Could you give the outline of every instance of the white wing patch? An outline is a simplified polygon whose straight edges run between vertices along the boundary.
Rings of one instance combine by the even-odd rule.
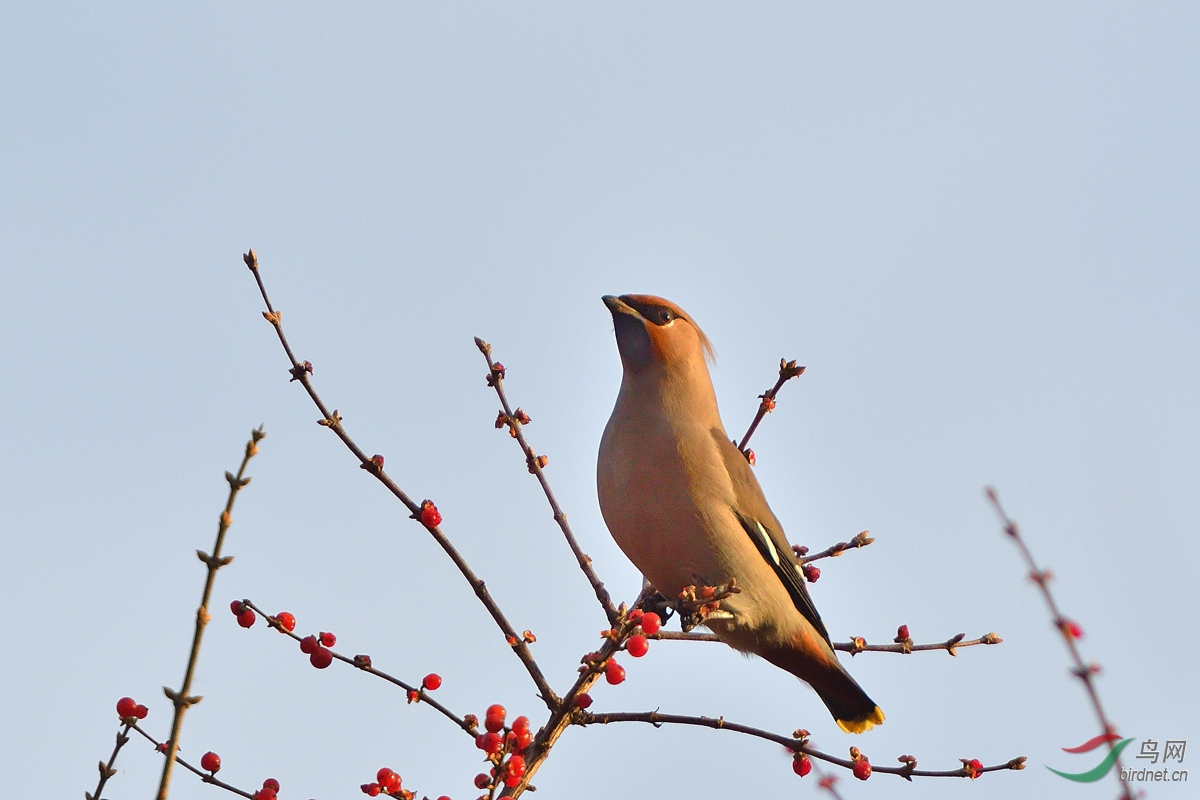
[[[765,544],[775,565],[780,567],[780,557],[771,537],[760,522],[754,521],[761,539]]]

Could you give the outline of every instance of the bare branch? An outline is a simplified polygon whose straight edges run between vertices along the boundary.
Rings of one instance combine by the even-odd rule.
[[[200,551],[196,552],[207,569],[206,581],[196,619],[193,641],[181,688],[177,693],[164,686],[164,693],[173,702],[174,712],[168,748],[157,794],[158,800],[166,800],[185,713],[190,706],[199,702],[201,698],[190,695],[205,627],[211,618],[208,608],[217,571],[231,561],[231,557],[222,558],[221,554],[226,533],[231,523],[231,514],[238,492],[251,481],[244,474],[249,461],[258,451],[258,443],[266,436],[261,427],[252,431],[250,440],[246,444],[243,459],[236,475],[226,472],[225,476],[229,486],[228,498],[220,517],[213,552],[211,556]]]
[[[727,730],[759,738],[779,744],[795,752],[852,770],[854,761],[837,757],[815,749],[807,743],[807,732],[802,730],[788,736],[718,718],[665,714],[656,711],[642,712],[585,713],[580,715],[579,724],[608,724],[620,722],[643,722],[659,727],[665,724],[697,726],[720,730]],[[872,763],[872,771],[898,775],[905,778],[918,777],[971,777],[971,770],[965,766],[951,770],[917,770],[906,765],[902,767],[876,766]],[[979,769],[976,774],[1005,770],[1018,770],[1024,768],[1025,757],[1017,757],[1005,763]]]
[[[522,662],[547,706],[553,712],[560,702],[541,671],[523,638],[519,636],[485,586],[439,527],[440,514],[435,515],[436,522],[427,514],[422,515],[425,505],[414,501],[384,472],[382,456],[368,457],[344,429],[341,416],[336,409],[330,411],[317,393],[311,381],[312,366],[308,361],[300,362],[294,354],[281,327],[281,312],[276,310],[270,302],[260,272],[256,253],[252,249],[244,255],[244,260],[254,276],[267,308],[264,316],[273,326],[291,365],[292,380],[299,381],[323,417],[318,422],[333,431],[359,461],[362,468],[370,473],[412,512],[412,518],[419,521],[454,563],[505,636],[506,641]]]
[[[788,361],[781,358],[779,370],[779,376],[774,386],[759,396],[761,400],[759,408],[747,431],[738,444],[738,449],[754,464],[752,452],[747,450],[749,441],[766,414],[771,412],[775,407],[776,403],[775,399],[782,386],[789,380],[803,374],[806,368],[802,366],[798,366],[796,360]]]
[[[801,564],[810,563],[820,559],[841,556],[846,550],[863,548],[873,543],[875,539],[869,536],[869,531],[862,531],[848,542],[839,542],[813,555],[808,555],[808,548],[801,545],[793,545],[793,550]]]
[[[99,762],[99,769],[100,775],[96,789],[93,794],[85,793],[86,800],[101,800],[104,787],[109,779],[115,775],[116,771],[113,766],[121,749],[129,741],[128,732],[135,725],[130,721],[126,721],[123,730],[117,731],[115,747],[107,763]]]
[[[850,642],[832,642],[833,649],[854,654],[862,652],[885,652],[907,654],[915,652],[938,651],[946,651],[955,656],[955,649],[964,647],[999,644],[1004,640],[994,633],[988,633],[977,639],[965,640],[965,634],[958,634],[944,642],[925,644],[915,644],[909,639],[907,645],[902,641],[891,644],[869,644],[861,637],[854,637]],[[706,642],[722,642],[720,638],[710,633],[689,633],[669,631],[661,631],[647,636],[648,639]]]
[[[591,585],[600,604],[607,616],[611,626],[618,622],[617,611],[607,590],[593,568],[591,558],[583,552],[567,521],[567,517],[557,502],[545,475],[545,456],[538,456],[524,436],[523,426],[531,421],[520,407],[514,411],[510,405],[503,386],[505,369],[503,365],[493,361],[491,345],[476,336],[474,342],[485,358],[489,369],[487,382],[495,391],[503,408],[496,422],[497,427],[507,426],[512,436],[517,442],[526,458],[529,470],[538,480],[552,510],[554,519],[559,526],[582,571]]]
[[[199,769],[176,755],[175,762],[198,776],[205,782],[248,799],[253,800],[253,794],[238,788],[219,779],[212,773]],[[159,742],[134,723],[132,728],[153,744],[158,752],[165,752],[168,748],[168,744]]]
[[[1051,613],[1053,624],[1060,634],[1075,665],[1072,673],[1082,681],[1104,734],[1117,734],[1116,726],[1109,721],[1103,708],[1094,681],[1094,675],[1099,672],[1099,665],[1085,663],[1080,654],[1076,642],[1082,635],[1082,629],[1074,622],[1061,614],[1048,585],[1053,576],[1048,570],[1040,570],[1021,536],[1017,525],[1007,514],[1001,504],[994,488],[987,486],[985,493],[1002,523],[1004,531],[1018,547],[1030,572],[1029,577],[1038,587]],[[1115,774],[1123,792],[1122,800],[1133,800],[1135,795],[1128,783],[1122,776],[1123,770],[1119,756],[1116,760]],[[1116,748],[1113,739],[1107,742],[1110,751]]]

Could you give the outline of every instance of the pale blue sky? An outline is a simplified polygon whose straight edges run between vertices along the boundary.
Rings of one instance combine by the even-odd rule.
[[[9,656],[0,663],[6,796],[90,792],[116,729],[115,700],[126,693],[151,706],[147,725],[162,736],[169,716],[160,686],[180,682],[203,572],[192,551],[209,548],[231,469],[252,426],[269,431],[237,509],[217,592],[182,754],[222,753],[226,779],[251,789],[276,776],[286,798],[350,798],[384,764],[425,795],[472,799],[479,754],[455,728],[381,683],[346,669],[313,670],[296,648],[261,626],[243,632],[224,608],[239,596],[297,615],[302,631],[335,630],[344,649],[411,680],[438,670],[445,704],[478,715],[492,701],[534,715],[533,689],[467,587],[426,534],[353,462],[288,375],[240,253],[254,246],[293,343],[351,432],[414,497],[434,497],[455,540],[519,628],[532,628],[550,682],[565,689],[603,623],[511,439],[491,428],[497,409],[471,336],[491,340],[580,540],[617,596],[632,598],[640,579],[606,534],[594,495],[594,456],[620,377],[604,293],[657,292],[687,308],[718,347],[714,379],[728,428],[741,434],[782,355],[809,366],[756,436],[757,474],[792,540],[819,548],[870,528],[875,545],[828,564],[812,594],[834,637],[888,641],[902,622],[920,642],[998,631],[1006,643],[949,656],[864,654],[848,666],[889,715],[886,725],[860,738],[839,733],[811,691],[784,673],[718,646],[658,643],[621,686],[598,689],[595,709],[708,713],[785,732],[804,726],[832,752],[857,744],[879,765],[911,752],[928,768],[1029,755],[1029,770],[964,781],[842,780],[845,797],[1112,798],[1114,784],[1070,785],[1044,769],[1085,770],[1092,761],[1060,752],[1098,732],[1045,611],[981,494],[994,483],[1056,582],[1063,609],[1080,620],[1110,714],[1127,736],[1200,742],[1197,687],[1198,464],[1200,15],[1194,5],[878,6],[659,4],[358,5],[351,9],[276,2],[195,7],[8,4],[0,8],[0,413],[0,510],[5,543],[0,592]],[[776,747],[722,732],[613,726],[570,731],[536,780],[540,797],[816,796]],[[145,798],[158,778],[158,756],[136,741],[123,752],[106,797]],[[180,774],[175,798],[225,796]],[[1187,786],[1149,786],[1150,797],[1188,797]]]

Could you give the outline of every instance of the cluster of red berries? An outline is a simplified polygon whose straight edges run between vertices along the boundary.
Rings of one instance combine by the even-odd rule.
[[[247,604],[240,600],[233,600],[230,605],[231,610],[237,619],[239,625],[244,628],[249,628],[254,625],[256,617],[255,612]]]
[[[487,774],[481,773],[474,778],[476,787],[482,789],[492,786],[495,780],[499,779],[508,787],[517,786],[527,769],[524,753],[533,740],[529,717],[518,716],[507,730],[505,724],[506,710],[502,705],[494,704],[485,711],[485,732],[478,735],[476,739],[477,748],[484,751],[488,758],[498,764]]]
[[[119,699],[116,705],[116,709],[119,716],[122,720],[127,720],[133,718],[140,720],[145,719],[148,714],[148,709],[145,705],[139,704],[130,697],[124,697]]]
[[[300,650],[309,656],[310,662],[315,668],[325,669],[333,662],[333,653],[328,649],[336,645],[336,637],[333,633],[325,632],[320,632],[317,636],[311,635],[302,638],[300,642]]]
[[[400,775],[389,768],[385,767],[377,771],[376,781],[361,785],[362,792],[373,797],[383,794],[403,800],[412,800],[414,793],[402,788],[402,781]],[[449,800],[449,797],[442,796],[437,800]]]
[[[268,778],[263,782],[263,786],[252,795],[252,800],[276,800],[280,787],[279,782],[273,778]]]
[[[643,612],[639,609],[635,609],[631,614],[631,620],[639,623],[641,632],[630,636],[626,642],[625,649],[632,657],[639,658],[645,655],[649,646],[647,636],[657,633],[661,627],[661,619],[659,615],[653,612]]]

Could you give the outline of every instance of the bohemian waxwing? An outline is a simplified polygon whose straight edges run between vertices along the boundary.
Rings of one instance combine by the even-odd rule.
[[[604,296],[612,315],[624,373],[618,397],[600,445],[597,472],[598,494],[603,517],[614,539],[651,585],[671,599],[687,586],[718,586],[735,579],[742,591],[721,601],[719,613],[704,622],[719,638],[739,651],[758,655],[812,685],[842,730],[859,734],[884,721],[883,713],[839,663],[826,629],[807,592],[799,564],[745,457],[732,443],[723,426],[706,362],[714,355],[710,342],[686,312],[668,300],[648,295]]]

